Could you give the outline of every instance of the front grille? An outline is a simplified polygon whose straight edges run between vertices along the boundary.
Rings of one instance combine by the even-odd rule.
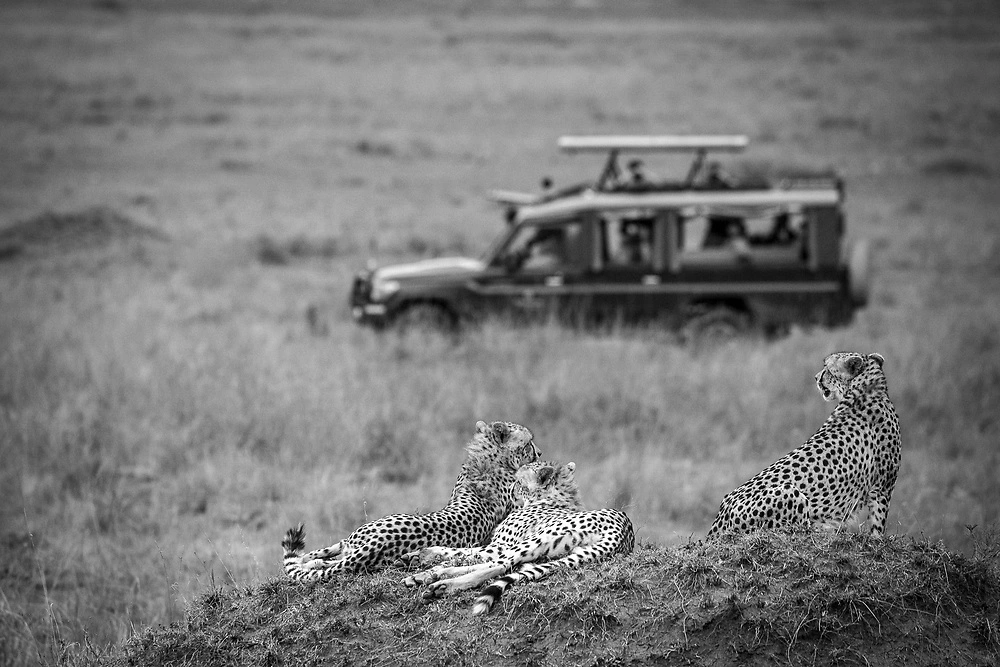
[[[370,276],[365,274],[359,274],[355,276],[352,286],[350,298],[350,305],[355,306],[364,305],[370,301],[371,281]]]

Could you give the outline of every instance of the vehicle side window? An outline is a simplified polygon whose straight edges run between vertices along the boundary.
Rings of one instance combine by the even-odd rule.
[[[794,215],[786,211],[755,216],[748,216],[745,220],[749,243],[754,246],[788,246],[795,245],[800,235],[803,221],[801,214]]]
[[[678,245],[682,263],[697,265],[702,264],[723,266],[783,264],[799,262],[802,258],[803,218],[801,214],[782,210],[747,210],[742,212],[732,211],[689,212],[681,217]]]
[[[652,265],[654,220],[651,216],[621,215],[605,214],[600,221],[603,246],[603,261],[608,268],[648,268]]]

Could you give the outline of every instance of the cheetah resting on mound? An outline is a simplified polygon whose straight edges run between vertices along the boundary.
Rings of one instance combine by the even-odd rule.
[[[886,379],[883,372],[884,358],[876,353],[839,352],[826,356],[823,369],[816,375],[817,386],[827,401],[838,400],[838,405],[816,433],[804,444],[783,457],[725,496],[708,537],[724,532],[740,532],[758,529],[783,529],[813,526],[836,530],[868,518],[872,534],[884,535],[887,512],[900,464],[901,442],[897,415],[888,395]]]
[[[557,568],[570,568],[631,552],[634,547],[634,531],[630,520],[624,513],[613,509],[587,511],[582,508],[572,462],[560,467],[543,461],[523,466],[518,472],[519,492],[526,502],[495,529],[491,544],[479,549],[449,549],[433,547],[405,555],[403,559],[418,560],[424,564],[443,558],[465,565],[440,565],[407,578],[402,582],[408,586],[431,584],[423,595],[425,599],[475,587],[497,577],[474,603],[473,614],[487,613],[500,598],[506,589],[517,582],[539,580]]]
[[[447,505],[442,509],[423,515],[395,514],[362,525],[346,539],[331,546],[302,555],[304,548],[304,530],[302,524],[288,531],[283,541],[285,573],[291,578],[302,581],[326,580],[341,572],[371,571],[397,559],[403,554],[429,545],[466,546],[479,545],[487,541],[494,527],[508,515],[514,506],[515,473],[521,465],[535,461],[539,455],[530,430],[523,426],[507,422],[485,423],[479,420],[476,425],[476,432],[467,448],[467,457]]]

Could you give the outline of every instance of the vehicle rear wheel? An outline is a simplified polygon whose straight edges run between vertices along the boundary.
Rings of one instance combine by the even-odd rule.
[[[710,348],[719,346],[739,336],[747,331],[750,323],[748,315],[725,307],[716,307],[704,311],[691,317],[683,326],[681,332],[681,337],[684,342],[699,348]]]

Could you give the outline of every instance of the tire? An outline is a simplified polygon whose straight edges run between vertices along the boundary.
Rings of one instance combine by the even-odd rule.
[[[693,316],[683,325],[681,332],[681,337],[684,342],[699,348],[710,348],[717,347],[738,337],[745,333],[749,328],[749,315],[724,307],[716,307],[704,311]]]
[[[848,291],[852,304],[857,307],[862,307],[868,304],[870,295],[871,281],[871,266],[870,245],[867,240],[859,240],[851,244],[848,256]]]
[[[457,321],[453,313],[445,306],[429,302],[413,303],[408,306],[394,318],[393,325],[401,334],[418,333],[422,334],[435,333],[450,333],[455,331],[457,327]]]

